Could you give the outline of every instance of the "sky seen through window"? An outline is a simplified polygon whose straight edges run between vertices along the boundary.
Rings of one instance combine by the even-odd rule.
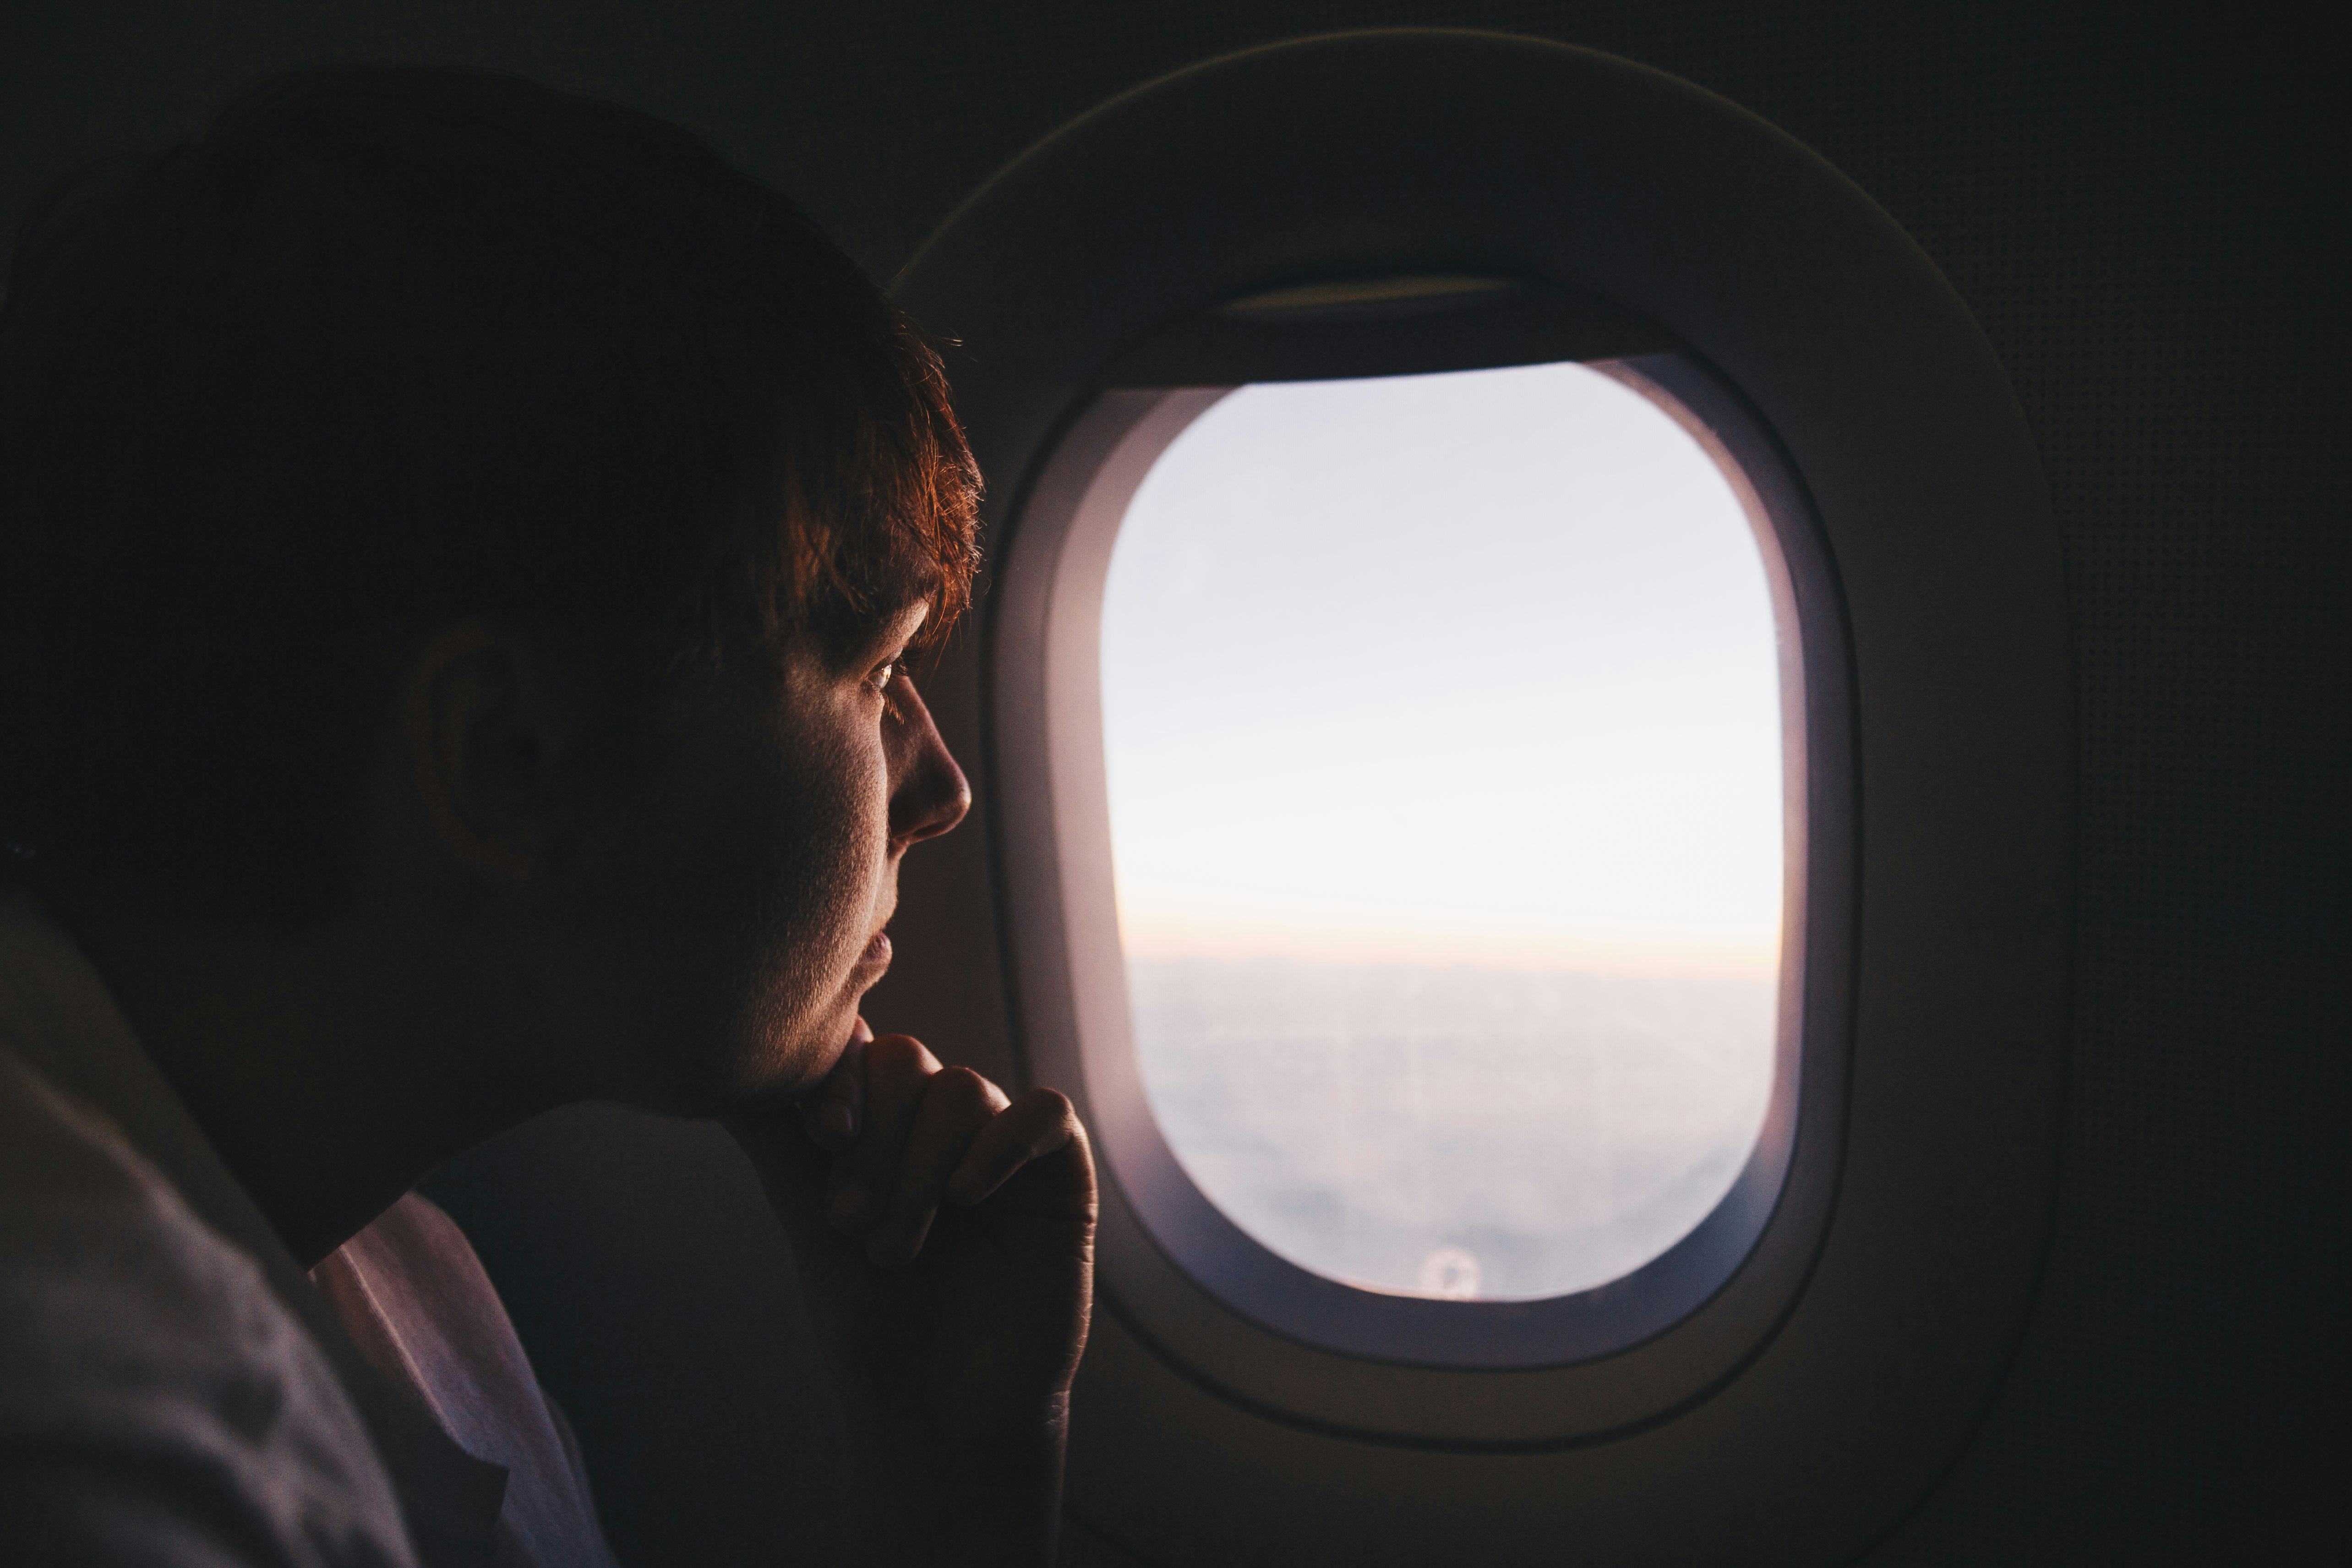
[[[1129,506],[1108,571],[1102,626],[1104,720],[1119,914],[1147,1091],[1179,1162],[1238,1225],[1292,1262],[1381,1290],[1485,1298],[1556,1295],[1628,1272],[1685,1235],[1726,1192],[1754,1142],[1770,1085],[1783,867],[1781,723],[1775,618],[1762,556],[1735,489],[1694,437],[1641,393],[1593,368],[1567,364],[1411,377],[1245,386],[1212,407],[1163,453]]]

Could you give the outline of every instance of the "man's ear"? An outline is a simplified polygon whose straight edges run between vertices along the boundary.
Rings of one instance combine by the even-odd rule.
[[[550,649],[537,640],[475,619],[446,626],[425,642],[409,663],[402,696],[403,736],[412,777],[426,823],[441,847],[476,872],[509,887],[530,886],[548,875],[563,818],[555,772],[572,727],[572,716],[554,688]]]

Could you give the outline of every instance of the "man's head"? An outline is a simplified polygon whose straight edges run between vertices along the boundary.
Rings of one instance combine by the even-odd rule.
[[[646,1012],[583,1056],[580,1088],[686,1107],[803,1079],[808,1041],[845,1033],[903,848],[961,816],[963,785],[895,662],[953,621],[973,572],[976,479],[934,357],[882,295],[783,198],[730,169],[690,135],[629,111],[508,80],[423,71],[348,70],[293,78],[244,96],[194,143],[68,187],[26,226],[0,324],[0,835],[37,881],[97,885],[164,910],[295,931],[357,910],[529,946],[592,1007]],[[732,1043],[649,1063],[644,1043],[660,1029]],[[674,1016],[684,997],[716,1010],[706,1021]]]

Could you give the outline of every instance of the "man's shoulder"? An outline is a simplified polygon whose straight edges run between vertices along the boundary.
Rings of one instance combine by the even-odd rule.
[[[102,1400],[118,1405],[176,1389],[215,1386],[236,1368],[268,1368],[281,1380],[304,1361],[305,1340],[268,1289],[253,1261],[202,1224],[100,1113],[53,1087],[0,1046],[0,1351],[9,1364],[0,1418],[14,1428],[43,1408],[61,1418]]]
[[[317,1344],[270,1289],[254,1260],[205,1224],[98,1110],[59,1090],[0,1042],[0,1479],[16,1505],[43,1506],[51,1530],[96,1550],[131,1518],[205,1534],[232,1562],[247,1554],[276,1560],[299,1541],[295,1561],[403,1563],[409,1558],[397,1509],[359,1419]]]

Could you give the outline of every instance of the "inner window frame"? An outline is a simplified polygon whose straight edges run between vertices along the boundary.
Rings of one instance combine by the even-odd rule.
[[[1035,791],[1045,816],[1022,854],[1006,854],[1008,934],[1016,951],[1016,997],[1053,985],[1055,1005],[1022,1010],[1067,1018],[1067,1030],[1024,1030],[1037,1077],[1079,1082],[1107,1174],[1153,1250],[1213,1306],[1299,1345],[1356,1360],[1433,1369],[1492,1371],[1570,1366],[1623,1352],[1692,1317],[1747,1264],[1786,1195],[1801,1124],[1839,1114],[1852,925],[1852,793],[1843,629],[1827,556],[1801,487],[1769,432],[1735,393],[1689,354],[1670,351],[1576,360],[1637,390],[1679,422],[1717,462],[1756,531],[1780,630],[1784,783],[1784,906],[1773,1091],[1756,1145],[1731,1190],[1691,1233],[1642,1268],[1582,1292],[1527,1301],[1454,1300],[1379,1293],[1327,1278],[1283,1259],[1241,1230],[1190,1180],[1166,1142],[1143,1091],[1115,904],[1100,688],[1101,600],[1112,548],[1133,496],[1154,462],[1185,428],[1240,384],[1111,386],[1097,393],[1068,425],[1014,514],[991,634],[992,743],[1004,786]],[[1204,1304],[1170,1300],[1163,1282],[1105,1279],[1106,1296],[1148,1320]],[[1307,379],[1276,372],[1249,380]]]

